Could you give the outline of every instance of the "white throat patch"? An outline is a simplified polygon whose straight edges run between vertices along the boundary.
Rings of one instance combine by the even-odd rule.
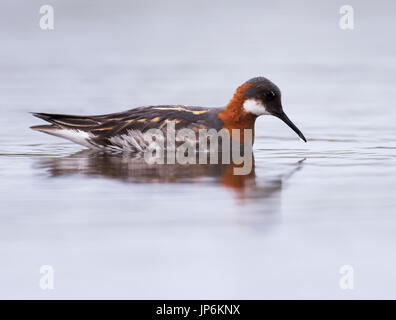
[[[254,114],[258,116],[260,115],[269,114],[266,109],[264,104],[261,101],[253,99],[248,99],[243,103],[243,107],[245,111],[246,112]]]

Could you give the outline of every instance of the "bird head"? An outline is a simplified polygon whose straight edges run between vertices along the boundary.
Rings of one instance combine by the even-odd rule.
[[[288,125],[302,140],[306,142],[306,139],[302,133],[287,116],[283,109],[281,101],[281,93],[279,88],[269,80],[263,77],[257,77],[249,80],[242,86],[243,90],[242,92],[243,98],[243,111],[249,114],[252,114],[256,116],[267,115],[271,115],[280,119]]]

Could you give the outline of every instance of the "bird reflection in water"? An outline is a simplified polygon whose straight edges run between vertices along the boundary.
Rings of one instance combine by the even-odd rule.
[[[234,175],[234,168],[238,166],[234,164],[221,164],[221,158],[219,158],[219,164],[148,164],[142,155],[136,154],[118,154],[100,153],[89,150],[84,150],[69,156],[58,158],[51,158],[41,159],[38,165],[39,168],[47,170],[51,177],[58,177],[72,175],[80,175],[113,179],[129,183],[165,183],[216,184],[224,187],[232,191],[238,200],[242,201],[247,199],[270,198],[276,196],[281,191],[283,183],[297,171],[301,169],[305,159],[301,160],[294,164],[292,168],[274,177],[257,179],[254,156],[252,160],[252,169],[249,175]]]

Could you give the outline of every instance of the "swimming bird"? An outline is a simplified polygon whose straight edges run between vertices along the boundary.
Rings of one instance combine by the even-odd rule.
[[[244,141],[243,136],[244,129],[251,129],[254,137],[254,127],[257,117],[264,115],[271,115],[280,119],[288,125],[300,138],[306,142],[304,135],[293,123],[284,112],[281,101],[281,91],[277,86],[265,77],[257,77],[249,80],[237,88],[232,98],[226,106],[212,108],[177,105],[164,105],[140,107],[122,112],[103,115],[87,116],[41,113],[33,113],[33,115],[50,123],[50,125],[33,126],[32,129],[63,138],[92,149],[109,150],[144,151],[148,144],[145,134],[150,129],[158,129],[165,132],[168,123],[174,123],[176,133],[182,129],[192,129],[196,134],[201,129],[213,129],[218,130],[225,129],[230,132],[234,129],[241,129],[240,141]]]

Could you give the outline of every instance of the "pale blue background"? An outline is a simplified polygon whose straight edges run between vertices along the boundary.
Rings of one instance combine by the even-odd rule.
[[[396,2],[388,1],[174,1],[50,1],[55,11],[55,31],[43,31],[38,27],[40,1],[3,1],[0,6],[0,298],[93,298],[174,299],[203,298],[212,299],[317,298],[396,298],[395,220],[396,160],[396,114],[394,101],[396,80]],[[107,176],[106,170],[117,171],[118,165],[98,169],[85,155],[69,157],[81,148],[65,141],[31,131],[28,127],[41,121],[30,116],[29,111],[89,114],[108,113],[148,104],[177,104],[217,106],[226,104],[239,84],[257,75],[267,76],[282,89],[285,110],[310,141],[305,144],[277,118],[265,117],[258,119],[255,149],[256,178],[248,184],[242,194],[223,186],[217,177],[196,178],[176,183],[165,183],[151,175],[131,181]],[[339,287],[339,267],[350,263],[355,269],[355,290],[342,292]],[[55,268],[55,291],[44,291],[39,288],[39,267],[46,263]],[[338,27],[340,5],[351,4],[355,10],[355,30],[343,31]],[[298,167],[296,163],[305,158],[300,170],[285,178]],[[78,174],[56,174],[58,166],[64,171]]]

